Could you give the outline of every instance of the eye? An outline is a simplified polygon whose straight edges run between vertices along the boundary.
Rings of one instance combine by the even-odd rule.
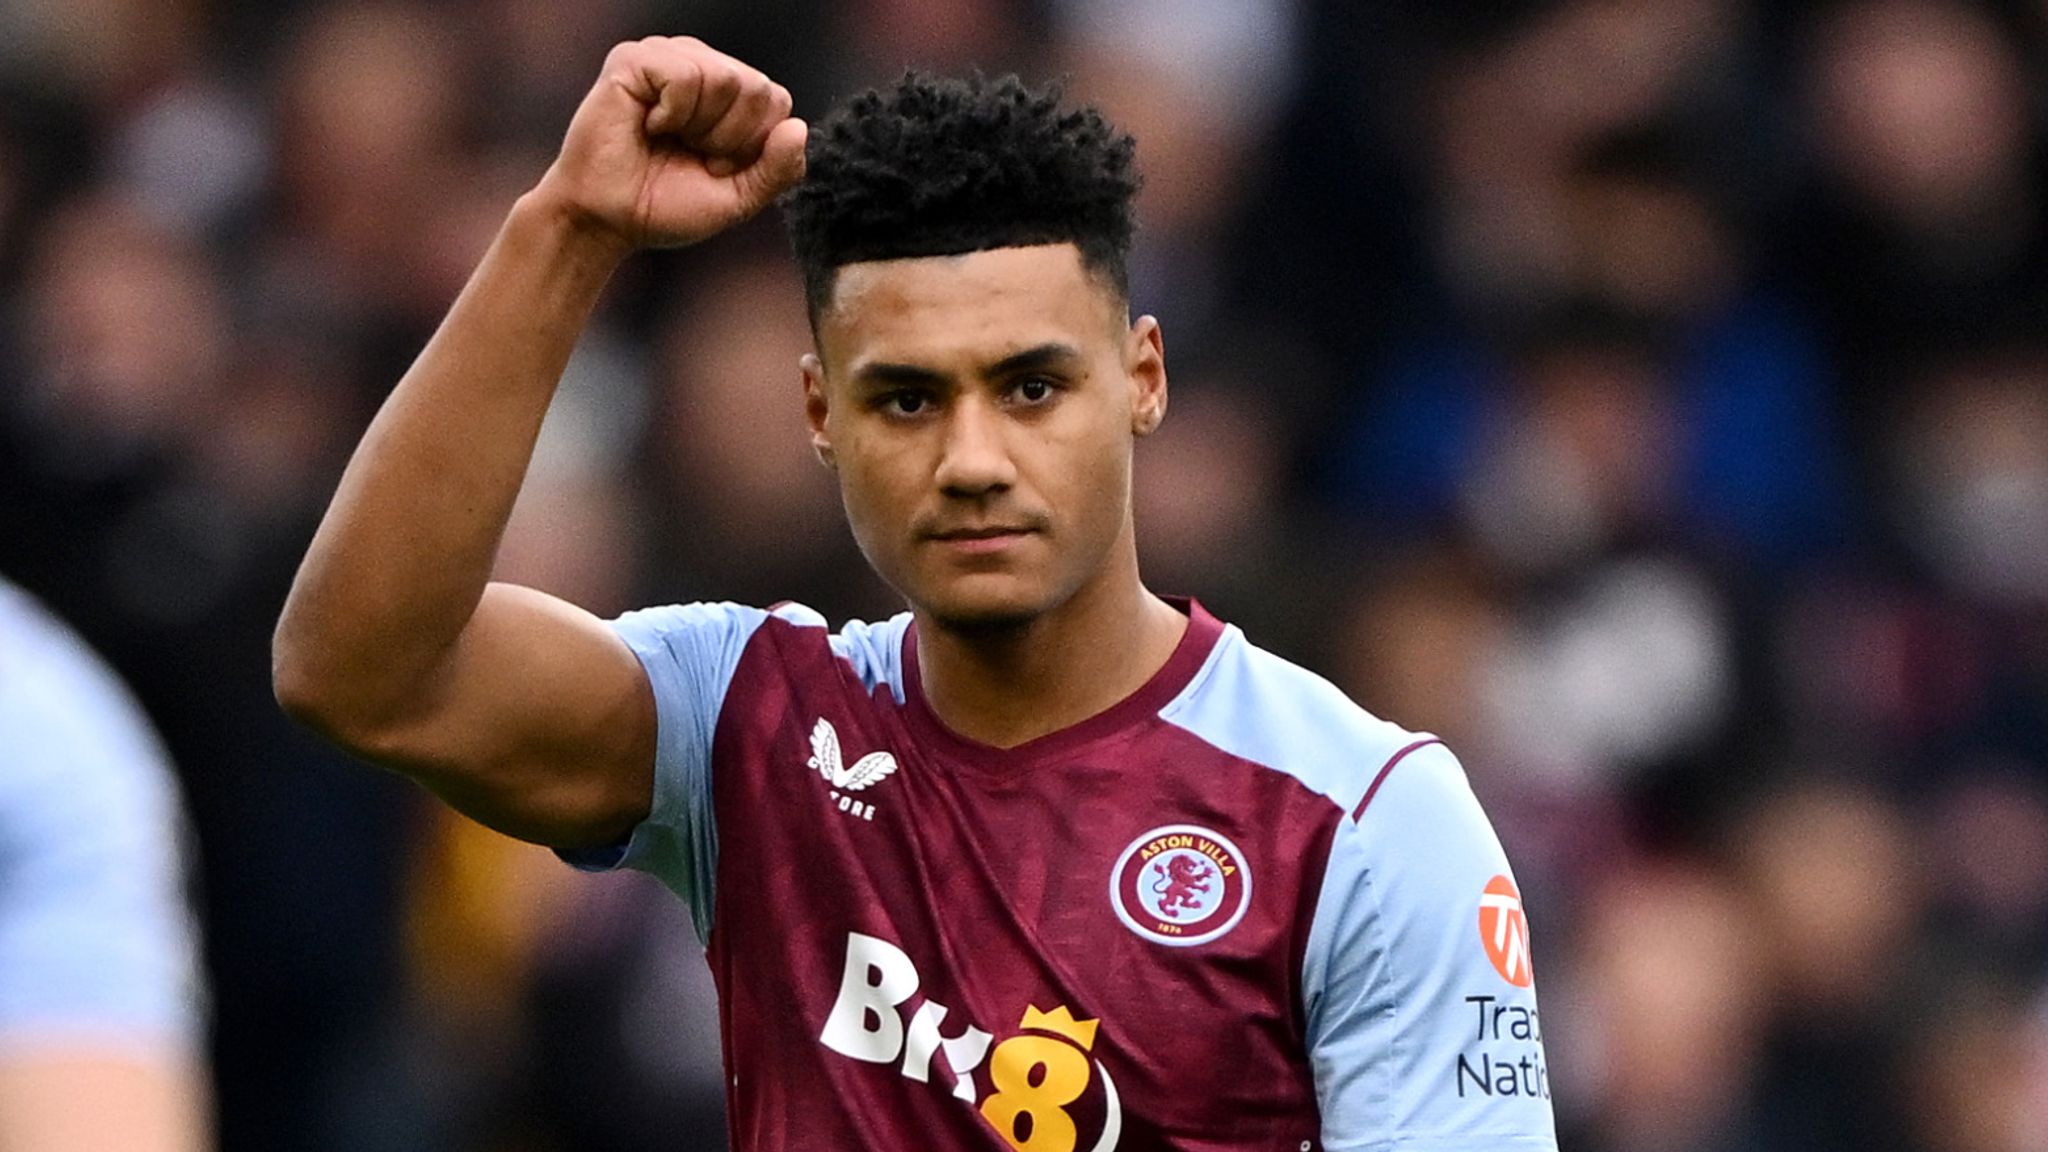
[[[1025,377],[1014,386],[1017,396],[1027,404],[1040,404],[1051,398],[1056,389],[1055,383],[1048,378],[1040,376]]]
[[[892,393],[884,398],[884,409],[890,413],[897,415],[914,415],[922,411],[929,403],[928,397],[920,392],[906,390]]]

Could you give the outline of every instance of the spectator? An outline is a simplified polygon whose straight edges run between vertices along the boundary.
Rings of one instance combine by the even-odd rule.
[[[120,683],[77,638],[14,586],[0,581],[0,1147],[48,1152],[200,1152],[209,1123],[203,1061],[203,994],[197,979],[197,929],[185,895],[184,820],[168,761],[148,723]]]

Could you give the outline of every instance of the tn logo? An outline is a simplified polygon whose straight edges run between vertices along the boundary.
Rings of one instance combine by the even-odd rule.
[[[1518,889],[1510,878],[1503,873],[1489,881],[1481,897],[1478,916],[1480,933],[1488,956],[1497,972],[1514,987],[1529,988],[1534,980],[1530,959],[1529,930]]]

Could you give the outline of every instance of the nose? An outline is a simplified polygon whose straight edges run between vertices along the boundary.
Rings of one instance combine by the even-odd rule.
[[[1002,416],[982,397],[970,395],[960,399],[948,412],[935,482],[948,496],[976,498],[1008,489],[1015,480],[1015,465],[1008,450]]]

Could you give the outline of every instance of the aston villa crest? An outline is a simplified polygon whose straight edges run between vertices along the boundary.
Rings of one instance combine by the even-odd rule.
[[[1193,946],[1219,938],[1236,926],[1250,905],[1251,874],[1243,855],[1231,841],[1211,829],[1193,825],[1167,825],[1145,832],[1124,849],[1111,872],[1109,898],[1122,923],[1144,938],[1172,946]]]

